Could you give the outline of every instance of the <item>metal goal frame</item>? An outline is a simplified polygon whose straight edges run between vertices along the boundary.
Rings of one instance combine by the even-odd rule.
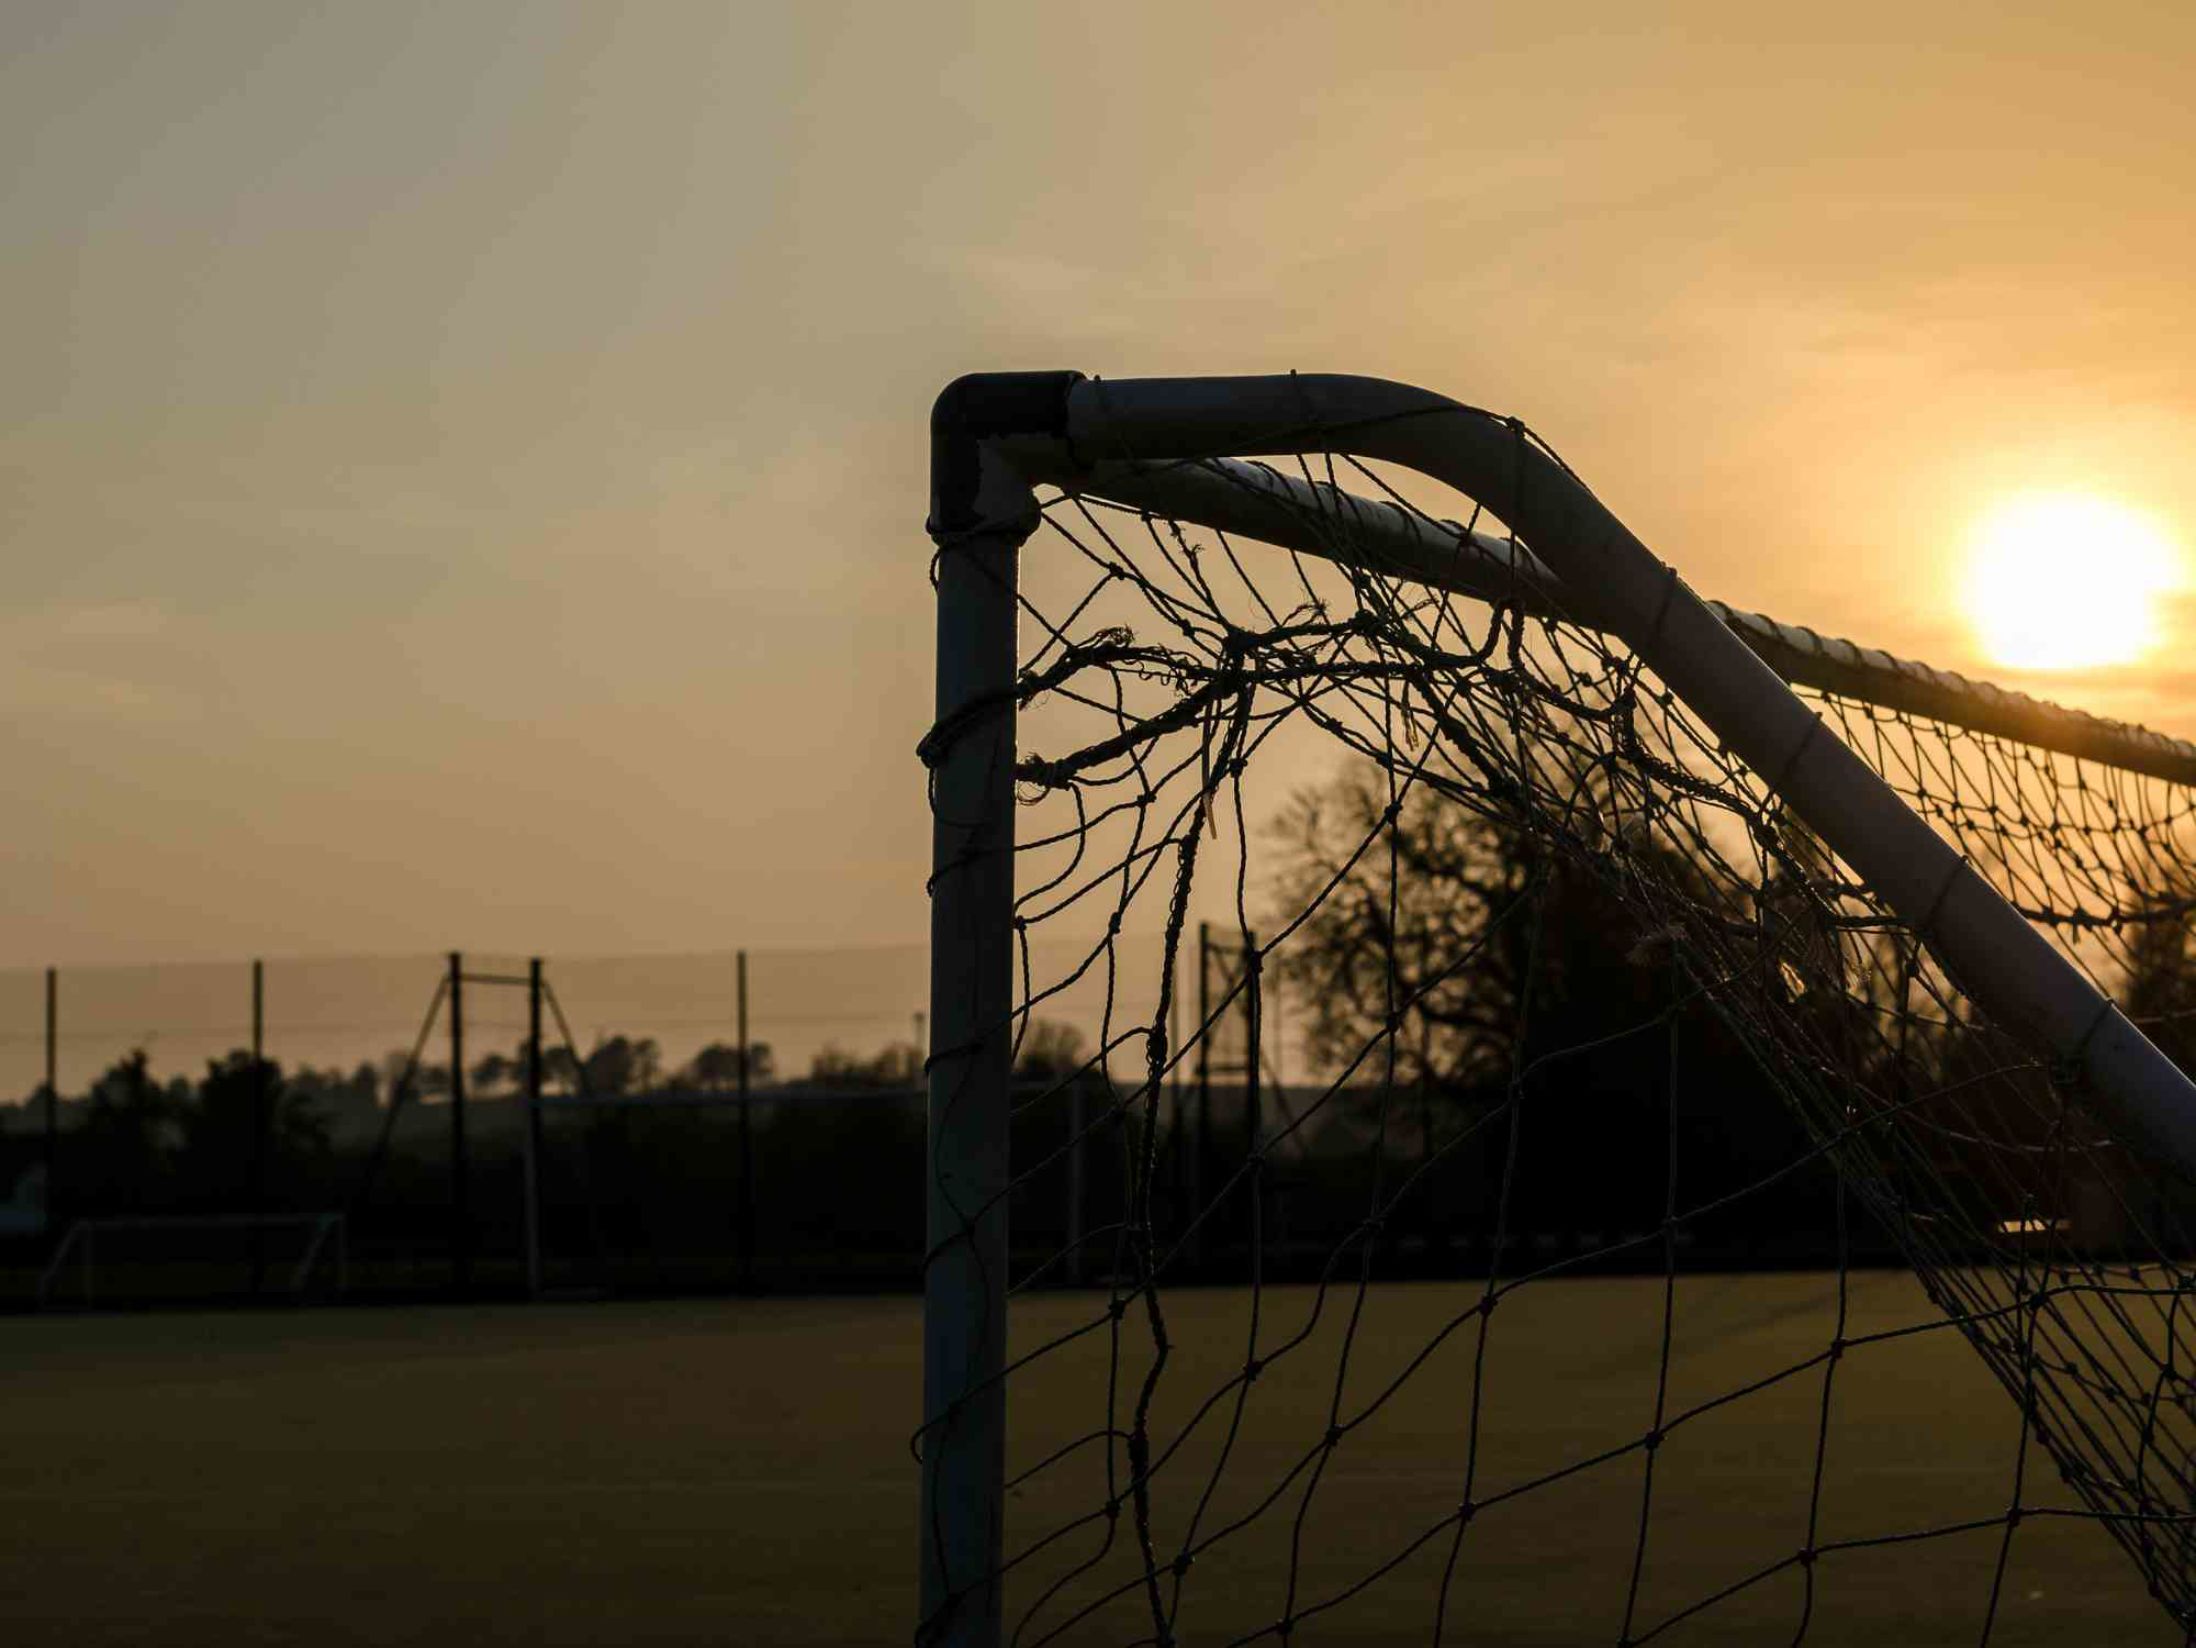
[[[100,1232],[183,1232],[217,1230],[305,1230],[307,1243],[288,1275],[285,1292],[295,1298],[303,1297],[326,1256],[330,1256],[332,1293],[340,1297],[348,1287],[348,1236],[346,1215],[338,1211],[291,1213],[186,1215],[87,1216],[70,1223],[36,1283],[36,1303],[46,1309],[72,1257],[76,1260],[81,1282],[80,1304],[88,1308],[96,1304],[96,1242]]]
[[[934,733],[927,741],[933,825],[921,1517],[921,1613],[926,1641],[958,1648],[990,1648],[1000,1640],[1005,1473],[1008,1135],[1013,996],[1018,554],[1040,519],[1035,487],[1056,486],[1339,560],[1345,552],[1310,523],[1346,512],[1384,574],[1547,608],[1620,639],[1921,938],[1973,1002],[2168,1166],[2196,1178],[2196,1086],[2069,960],[1795,695],[1788,682],[1816,685],[2128,765],[2185,780],[2196,768],[2191,747],[1816,636],[1703,600],[1516,422],[1417,387],[1366,377],[1319,375],[1108,380],[1050,372],[972,375],[949,385],[932,409],[930,533],[936,546],[937,647]],[[1465,532],[1439,539],[1406,512],[1240,462],[1247,457],[1323,452],[1403,466],[1475,499],[1532,548]]]

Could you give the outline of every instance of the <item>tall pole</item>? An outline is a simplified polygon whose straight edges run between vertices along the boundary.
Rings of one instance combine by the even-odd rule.
[[[449,953],[447,991],[450,1073],[451,1165],[450,1247],[454,1287],[461,1291],[469,1289],[471,1278],[471,1238],[465,1108],[466,1096],[461,952]]]
[[[1079,1286],[1086,1278],[1084,1246],[1086,1189],[1086,1163],[1084,1133],[1086,1125],[1085,1087],[1081,1071],[1070,1074],[1068,1114],[1069,1142],[1067,1162],[1068,1174],[1066,1213],[1067,1281]]]
[[[1261,1201],[1264,1192],[1263,1165],[1259,1153],[1262,1131],[1261,1079],[1261,1043],[1263,1031],[1263,962],[1254,932],[1246,927],[1241,935],[1246,1001],[1247,1048],[1244,1075],[1244,1160],[1250,1171],[1246,1179],[1246,1241],[1252,1277],[1260,1275]]]
[[[1195,1067],[1195,1118],[1190,1154],[1188,1214],[1192,1224],[1187,1254],[1193,1268],[1203,1263],[1203,1193],[1211,1160],[1212,1128],[1210,1066],[1210,960],[1211,944],[1209,923],[1200,921],[1197,930],[1197,1004],[1194,1034],[1198,1037]]]
[[[1023,419],[1064,413],[1067,376],[1048,374],[965,380],[943,393],[933,414],[931,533],[936,544],[937,670],[934,732],[926,742],[933,822],[926,1224],[919,1641],[931,1648],[996,1648],[1002,1634],[1001,1569],[1004,1519],[1011,1013],[1013,997],[1015,684],[1017,665],[1016,581],[1019,547],[1039,520],[1031,488],[979,437]]]
[[[542,1082],[543,961],[537,957],[530,959],[528,973],[528,1024],[524,1076],[524,1114],[522,1119],[523,1189],[523,1234],[526,1287],[529,1298],[538,1298],[543,1290],[540,1221],[540,1105]]]
[[[48,967],[45,972],[44,1023],[43,1155],[45,1220],[47,1231],[58,1233],[58,973],[56,968]]]
[[[757,1223],[756,1210],[756,1184],[751,1117],[751,1049],[748,1010],[748,957],[743,948],[736,956],[736,1029],[738,1049],[735,1069],[740,1163],[740,1198],[738,1212],[738,1280],[742,1289],[753,1287]]]
[[[256,1217],[266,1212],[266,1178],[270,1120],[270,1088],[264,1056],[264,972],[262,960],[255,958],[251,964],[251,1133],[248,1158],[247,1212]],[[255,1224],[250,1231],[251,1292],[258,1294],[263,1286],[265,1263],[263,1228]]]

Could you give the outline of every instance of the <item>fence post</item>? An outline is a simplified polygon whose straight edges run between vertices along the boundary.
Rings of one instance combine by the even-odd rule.
[[[524,1112],[522,1120],[523,1234],[527,1297],[539,1298],[543,1287],[540,1221],[540,1107],[542,1076],[541,1038],[542,1030],[543,961],[537,957],[530,959],[528,974],[528,1025],[524,1077]]]
[[[1262,1107],[1263,961],[1254,931],[1246,927],[1241,934],[1247,1044],[1244,1073],[1244,1158],[1246,1166],[1246,1236],[1251,1277],[1255,1280],[1262,1274],[1263,1204],[1266,1189],[1264,1161],[1260,1154],[1263,1125]]]
[[[266,1179],[269,1142],[271,1091],[264,1055],[264,961],[255,957],[251,964],[251,1030],[252,1130],[249,1153],[247,1211],[257,1218],[266,1212]],[[265,1229],[256,1223],[250,1230],[251,1291],[255,1297],[263,1290],[265,1267]]]
[[[1086,1191],[1086,1165],[1084,1131],[1086,1123],[1085,1087],[1083,1073],[1078,1070],[1070,1075],[1068,1126],[1069,1130],[1068,1179],[1066,1210],[1068,1263],[1066,1280],[1079,1286],[1085,1279],[1084,1230]]]
[[[1209,923],[1200,920],[1197,929],[1197,988],[1196,1023],[1191,1033],[1198,1037],[1194,1070],[1195,1098],[1194,1132],[1189,1153],[1189,1176],[1188,1217],[1192,1220],[1187,1253],[1193,1269],[1201,1266],[1204,1256],[1203,1193],[1211,1171],[1212,1143],[1210,996],[1211,940]]]
[[[450,1242],[453,1284],[460,1292],[469,1289],[471,1278],[471,1240],[465,1105],[465,1076],[462,993],[463,979],[461,952],[451,951],[448,958],[448,1009],[451,1121],[451,1221]]]
[[[60,1232],[58,1165],[58,970],[49,966],[45,971],[44,1026],[43,1161],[45,1181],[44,1190],[46,1232],[52,1234]]]
[[[738,1212],[739,1284],[744,1290],[753,1288],[757,1222],[751,1107],[750,1042],[747,951],[741,949],[736,959],[737,1115],[740,1156],[740,1198]]]

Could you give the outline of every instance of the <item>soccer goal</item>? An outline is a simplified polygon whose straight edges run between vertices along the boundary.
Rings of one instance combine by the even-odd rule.
[[[961,380],[932,414],[938,706],[925,744],[934,829],[919,1640],[934,1643],[2057,1641],[2072,1619],[2168,1632],[2196,1627],[2192,1178],[2196,748],[1704,601],[1523,425],[1412,387],[1345,376],[1110,381],[1020,373]],[[1037,1092],[1014,1080],[1017,1040],[1096,980],[1107,1003],[1083,1064]],[[1016,1240],[1016,1215],[1060,1194],[1062,1160],[1093,1147],[1118,1166],[1076,1178],[1078,1265]],[[1205,1039],[1228,1032],[1245,1126],[1203,1130],[1186,1173],[1184,1084],[1213,1081]],[[1182,1012],[1183,939],[1209,920],[1250,935],[1224,989]],[[1261,1042],[1285,1002],[1296,1087],[1261,1104]]]
[[[300,1301],[320,1292],[339,1297],[348,1287],[348,1223],[341,1212],[80,1217],[69,1225],[36,1283],[38,1306],[49,1307],[63,1288],[86,1308],[106,1299],[270,1293]]]

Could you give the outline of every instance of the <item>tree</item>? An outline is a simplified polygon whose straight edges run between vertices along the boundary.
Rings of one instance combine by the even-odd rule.
[[[1341,1067],[1384,1040],[1393,1014],[1395,1081],[1455,1095],[1505,1078],[1519,1060],[1521,1034],[1541,1048],[1592,1039],[1650,1016],[1669,995],[1667,947],[1646,899],[1627,898],[1612,872],[1591,865],[1588,853],[1556,851],[1514,820],[1474,809],[1424,783],[1412,786],[1389,827],[1386,775],[1362,766],[1295,798],[1276,826],[1285,863],[1279,889],[1286,909],[1310,911],[1299,930],[1285,981],[1314,1058]],[[1694,898],[1715,899],[1702,873],[1661,842],[1625,841],[1632,863]]]
[[[651,1038],[629,1038],[623,1035],[615,1035],[598,1042],[585,1061],[586,1086],[596,1097],[614,1097],[647,1092],[657,1085],[660,1076],[661,1064],[659,1045]]]
[[[912,1043],[894,1043],[866,1058],[848,1053],[830,1044],[814,1055],[806,1082],[811,1086],[842,1088],[911,1088],[921,1084],[922,1056]]]
[[[189,1084],[178,1080],[164,1086],[151,1076],[146,1051],[137,1048],[102,1074],[90,1090],[84,1121],[72,1140],[64,1183],[73,1201],[83,1201],[82,1211],[105,1212],[142,1205],[166,1177],[169,1160],[182,1135],[182,1119],[189,1102]]]
[[[1083,1035],[1074,1026],[1040,1018],[1032,1021],[1022,1035],[1017,1049],[1014,1070],[1016,1077],[1028,1080],[1058,1080],[1080,1070],[1087,1061]]]
[[[299,1161],[324,1155],[331,1145],[327,1125],[305,1094],[291,1090],[274,1061],[258,1060],[240,1049],[208,1064],[206,1076],[181,1114],[181,1145],[177,1162],[185,1182],[197,1192],[225,1202],[247,1188],[242,1180],[256,1162],[266,1184],[282,1184]]]
[[[339,1070],[300,1066],[289,1074],[284,1084],[287,1095],[327,1126],[332,1136],[346,1131],[371,1131],[382,1100],[380,1073],[373,1064],[361,1062],[347,1075]]]
[[[476,1062],[468,1078],[475,1094],[486,1095],[515,1085],[524,1078],[525,1058],[523,1047],[515,1056],[507,1056],[498,1052],[490,1052]]]
[[[722,1092],[737,1089],[743,1062],[743,1050],[735,1045],[719,1042],[710,1044],[699,1050],[684,1068],[683,1076],[689,1082],[707,1092]],[[774,1062],[770,1045],[755,1042],[745,1049],[744,1060],[749,1081],[755,1085],[766,1084],[774,1078]]]
[[[559,1044],[545,1047],[542,1053],[543,1077],[545,1084],[569,1093],[580,1092],[585,1073],[580,1061],[568,1047]]]
[[[1819,935],[1794,918],[1777,920],[1719,867],[1708,844],[1682,845],[1679,833],[1617,832],[1605,821],[1639,813],[1636,798],[1619,807],[1604,774],[1573,775],[1560,819],[1529,819],[1422,783],[1411,787],[1391,817],[1387,775],[1362,767],[1295,799],[1279,821],[1284,913],[1304,912],[1281,982],[1312,1054],[1330,1069],[1354,1068],[1350,1089],[1394,1122],[1415,1123],[1421,1155],[1444,1175],[1417,1192],[1425,1218],[1490,1208],[1505,1187],[1514,1229],[1649,1230],[1662,1214],[1665,1163],[1676,1148],[1690,1201],[1749,1184],[1806,1154],[1807,1138],[1751,1044],[1690,997],[1694,983],[1710,976],[1783,992],[1783,970],[1748,949],[1772,926],[1783,949],[1806,960]],[[1758,1201],[1728,1218],[1796,1227],[1819,1216],[1814,1202],[1771,1208]],[[1764,1026],[1852,1007],[1836,988],[1820,1004],[1764,1003]]]
[[[2196,959],[2191,959],[2191,898],[2196,895],[2196,878],[2153,874],[2130,885],[2125,906],[2141,914],[2126,924],[2120,993],[2124,1012],[2185,1072],[2196,1073]]]

